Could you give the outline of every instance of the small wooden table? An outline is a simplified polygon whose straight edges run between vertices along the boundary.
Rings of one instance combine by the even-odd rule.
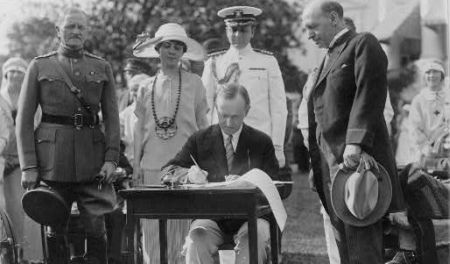
[[[126,199],[127,207],[126,226],[128,254],[133,257],[134,264],[138,263],[137,247],[138,243],[139,220],[142,218],[153,219],[159,219],[160,259],[160,263],[168,264],[167,251],[167,219],[200,219],[223,218],[239,218],[248,219],[249,244],[250,264],[258,264],[257,229],[257,218],[267,214],[271,214],[271,210],[259,189],[255,187],[225,187],[203,188],[151,188],[140,187],[120,191],[119,194]],[[270,226],[272,253],[272,263],[278,264],[278,227],[272,214]]]

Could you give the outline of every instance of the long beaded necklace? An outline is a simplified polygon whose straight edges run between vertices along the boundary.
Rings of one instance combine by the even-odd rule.
[[[181,74],[181,70],[179,67],[178,71],[179,79],[177,95],[177,100],[174,112],[172,117],[164,117],[160,118],[157,116],[155,104],[155,88],[158,74],[156,74],[152,87],[151,99],[152,107],[153,117],[155,121],[155,131],[158,137],[164,140],[166,140],[174,136],[177,131],[177,127],[175,121],[179,108],[180,101],[181,97],[181,87],[182,83]]]

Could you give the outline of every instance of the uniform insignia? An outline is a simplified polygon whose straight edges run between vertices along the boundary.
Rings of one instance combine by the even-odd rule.
[[[262,68],[252,67],[248,69],[251,70],[262,71],[266,70],[266,68]]]
[[[35,57],[35,59],[46,58],[53,56],[57,54],[57,51],[53,51],[51,52],[50,52],[46,54]]]
[[[104,62],[105,59],[96,55],[93,54],[85,51],[84,54],[86,56],[100,60],[103,60]]]
[[[225,52],[229,49],[223,49],[219,50],[213,51],[208,54],[208,57],[213,57],[221,55],[225,53],[227,53]]]
[[[267,55],[273,56],[273,53],[269,51],[260,49],[254,49],[255,52],[261,53]]]

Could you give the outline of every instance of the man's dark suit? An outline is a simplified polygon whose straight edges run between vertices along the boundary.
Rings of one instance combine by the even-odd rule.
[[[368,33],[359,34],[349,31],[339,38],[329,52],[329,59],[326,65],[322,64],[320,72],[317,77],[308,104],[310,154],[318,193],[341,238],[338,244],[342,263],[383,263],[380,259],[382,247],[382,232],[380,223],[362,228],[352,227],[343,223],[336,216],[331,206],[330,193],[330,183],[337,170],[337,165],[343,162],[344,149],[347,144],[356,144],[361,146],[362,150],[373,156],[377,161],[385,167],[391,177],[393,189],[393,196],[390,208],[390,212],[402,210],[404,206],[403,196],[400,187],[391,145],[389,139],[386,124],[383,118],[383,113],[387,92],[387,82],[386,78],[387,58],[376,38]]]
[[[195,133],[191,136],[178,154],[167,165],[176,165],[187,168],[191,167],[194,164],[190,156],[191,154],[198,163],[200,168],[208,172],[208,182],[216,182],[225,181],[225,176],[230,174],[241,175],[254,168],[260,169],[267,173],[272,179],[278,179],[278,169],[279,169],[272,142],[269,136],[262,132],[244,124],[243,125],[234,156],[232,171],[228,170],[226,155],[222,133],[219,125],[214,125]]]
[[[178,154],[166,165],[177,165],[185,168],[189,168],[194,164],[190,156],[191,154],[198,163],[200,168],[208,172],[208,182],[218,182],[225,181],[225,176],[231,174],[238,175],[242,175],[254,168],[261,169],[273,179],[278,181],[278,172],[279,168],[272,141],[268,135],[247,125],[243,124],[242,129],[234,156],[232,171],[228,170],[226,155],[222,133],[219,125],[213,125],[205,129],[198,131],[191,136]],[[225,233],[235,233],[245,221],[243,220],[218,220],[218,224]]]

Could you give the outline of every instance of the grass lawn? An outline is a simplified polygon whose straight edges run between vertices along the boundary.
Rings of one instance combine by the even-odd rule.
[[[282,242],[283,263],[288,264],[300,263],[307,264],[320,264],[329,263],[326,254],[326,248],[322,217],[320,213],[320,203],[317,194],[311,191],[309,187],[306,174],[302,173],[294,173],[292,178],[294,182],[293,190],[291,194],[284,202],[288,216],[286,227],[283,233]]]

